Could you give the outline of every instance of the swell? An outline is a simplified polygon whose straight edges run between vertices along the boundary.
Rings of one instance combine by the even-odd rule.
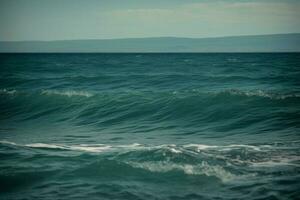
[[[63,98],[70,101],[81,99],[83,97],[89,98],[90,97],[96,98],[99,100],[106,98],[117,99],[127,99],[133,101],[136,99],[148,99],[150,100],[157,99],[162,102],[166,99],[176,99],[187,100],[190,98],[206,99],[210,99],[231,100],[233,104],[234,101],[245,100],[262,100],[272,102],[298,102],[300,97],[300,93],[287,93],[263,90],[248,90],[232,89],[228,89],[213,91],[204,91],[200,89],[180,90],[176,90],[172,91],[168,90],[157,91],[155,92],[151,90],[124,90],[120,91],[118,90],[109,92],[105,91],[103,92],[91,91],[79,90],[53,89],[31,90],[23,90],[9,89],[3,88],[5,89],[0,89],[0,94],[3,98],[7,98],[11,100],[24,97],[33,98],[41,98],[48,97],[49,102],[55,98]]]
[[[200,97],[205,95],[209,97],[210,96],[214,97],[219,96],[229,96],[252,97],[259,97],[268,98],[272,100],[282,100],[292,98],[300,98],[300,93],[290,93],[278,92],[270,90],[264,90],[256,89],[248,90],[232,89],[228,89],[213,91],[204,91],[200,89],[189,89],[174,91],[163,90],[155,92],[151,90],[129,90],[131,89],[121,91],[109,92],[105,91],[104,93],[93,91],[92,92],[79,90],[74,90],[58,89],[60,90],[53,89],[31,90],[24,90],[8,89],[4,88],[0,90],[0,94],[3,95],[48,95],[53,96],[60,95],[68,97],[84,96],[89,97],[96,95],[98,95],[100,98],[102,94],[110,94],[117,95],[117,94],[130,96],[139,95],[139,96],[152,94],[155,95],[167,95],[188,96],[194,96],[196,95]]]
[[[10,155],[9,160],[6,156],[6,164],[12,161],[21,159],[15,152],[23,153],[23,162],[30,161],[34,167],[41,169],[44,165],[48,165],[48,170],[53,172],[58,170],[62,167],[67,168],[65,176],[73,176],[73,174],[84,177],[101,179],[105,178],[114,179],[124,178],[129,176],[137,178],[143,174],[143,178],[151,177],[157,178],[161,176],[182,178],[186,176],[198,177],[200,176],[211,177],[224,183],[235,181],[244,181],[248,179],[255,179],[260,176],[269,176],[283,171],[291,173],[296,169],[300,167],[299,150],[299,142],[295,142],[260,144],[242,144],[220,145],[188,144],[177,145],[173,144],[154,145],[128,144],[117,145],[111,144],[55,144],[39,143],[23,144],[6,141],[0,141],[0,156],[4,160],[4,155]],[[48,160],[54,162],[48,164],[41,161]],[[23,173],[22,167],[19,173]],[[54,163],[59,161],[59,165]],[[274,169],[269,172],[268,169]]]
[[[300,96],[298,93],[277,93],[269,91],[255,90],[244,91],[235,89],[210,92],[206,92],[198,90],[160,91],[155,92],[151,91],[135,91],[131,90],[123,91],[102,92],[74,90],[55,90],[21,91],[17,90],[1,89],[0,94],[1,98],[0,105],[2,112],[1,118],[7,120],[11,118],[15,120],[33,120],[38,119],[53,120],[57,122],[70,121],[75,124],[84,126],[89,125],[101,127],[106,126],[113,126],[117,124],[125,124],[129,127],[138,122],[141,124],[149,124],[166,123],[165,126],[173,126],[179,123],[183,126],[194,127],[212,125],[218,122],[218,127],[224,130],[232,128],[241,128],[255,124],[261,125],[267,127],[271,124],[284,125],[285,120],[289,126],[297,126],[300,118],[297,114],[300,108],[299,100]]]
[[[21,73],[16,75],[8,73],[1,76],[0,81],[1,85],[6,88],[11,87],[23,87],[34,88],[38,86],[58,86],[63,87],[66,85],[76,87],[78,84],[86,86],[94,86],[106,88],[121,88],[128,85],[133,86],[152,87],[154,86],[158,88],[171,87],[175,85],[181,86],[186,84],[190,85],[191,84],[207,86],[228,84],[229,85],[241,84],[246,85],[261,84],[259,85],[268,84],[272,84],[280,86],[285,85],[289,86],[292,85],[298,85],[298,79],[299,73],[297,72],[287,75],[283,75],[279,74],[273,75],[266,74],[258,76],[257,74],[244,75],[244,73],[221,73],[187,72],[184,73],[180,72],[171,72],[167,71],[161,72],[139,72],[141,73],[133,72],[107,72],[103,74],[96,71],[96,76],[94,73],[82,75],[78,75],[80,72],[67,74],[52,73],[48,74],[44,72],[40,73],[25,74]]]

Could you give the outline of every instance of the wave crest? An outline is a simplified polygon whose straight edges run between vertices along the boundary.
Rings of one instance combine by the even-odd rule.
[[[92,97],[93,95],[92,93],[84,91],[80,91],[68,90],[64,91],[54,90],[44,90],[40,93],[42,94],[49,95],[58,95],[70,97],[75,96]]]
[[[133,97],[138,97],[142,98],[145,97],[150,98],[152,97],[156,99],[159,98],[166,98],[183,99],[191,97],[210,97],[212,98],[221,96],[222,98],[238,96],[243,97],[256,97],[267,98],[273,100],[284,100],[290,98],[299,98],[300,94],[296,93],[292,93],[288,94],[282,92],[278,92],[258,89],[256,90],[249,90],[233,89],[235,88],[216,91],[205,91],[198,89],[177,90],[173,91],[136,91],[134,90],[124,91],[117,93],[106,92],[98,93],[93,93],[89,91],[79,90],[64,90],[48,89],[44,89],[37,91],[18,91],[14,89],[9,89],[3,88],[5,89],[0,89],[0,94],[12,95],[21,94],[32,94],[47,95],[51,96],[52,95],[56,95],[70,97],[76,96],[87,97],[99,96],[103,95],[107,96],[111,95],[116,96],[120,95],[122,97],[128,96]]]
[[[41,154],[38,150],[45,151],[53,151],[48,155],[63,156],[65,160],[76,155],[85,157],[87,152],[91,156],[95,156],[95,159],[104,158],[122,167],[126,165],[132,168],[140,169],[155,173],[181,173],[192,176],[204,176],[215,177],[225,183],[231,181],[237,181],[256,176],[262,172],[274,170],[274,166],[282,168],[286,167],[294,169],[298,168],[300,159],[295,153],[297,154],[299,147],[288,144],[283,146],[274,144],[266,145],[252,145],[242,144],[220,145],[190,144],[177,145],[173,144],[154,145],[130,144],[121,145],[103,144],[76,144],[72,145],[66,144],[52,144],[40,143],[20,144],[8,141],[0,141],[5,147],[12,147],[23,152],[29,150],[30,154],[36,154],[39,159],[40,155],[47,156],[45,152]],[[112,165],[108,166],[103,170],[108,170]]]
[[[16,94],[17,91],[15,90],[1,89],[0,90],[0,94],[3,94],[12,95]]]
[[[212,176],[216,177],[222,181],[223,182],[227,182],[238,178],[238,176],[227,171],[222,167],[218,165],[211,165],[204,161],[203,161],[199,164],[194,165],[188,164],[179,164],[166,161],[161,161],[155,162],[152,161],[148,162],[127,162],[127,165],[128,164],[135,168],[139,168],[147,170],[152,172],[163,173],[174,171],[181,171],[186,174],[189,175],[199,175]]]
[[[215,95],[229,95],[233,96],[252,97],[257,97],[268,98],[274,100],[282,100],[290,98],[299,98],[300,96],[300,94],[288,94],[278,93],[270,91],[258,90],[245,90],[233,89],[230,89],[226,90],[212,93]]]

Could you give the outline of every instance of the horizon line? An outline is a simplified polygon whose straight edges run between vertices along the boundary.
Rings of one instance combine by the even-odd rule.
[[[300,34],[300,32],[295,32],[293,33],[279,33],[261,34],[256,34],[250,35],[252,34],[246,35],[235,35],[221,36],[203,37],[187,37],[169,36],[158,36],[140,37],[136,37],[118,38],[105,38],[99,39],[95,38],[91,39],[82,39],[84,38],[78,39],[67,39],[49,40],[10,40],[6,41],[0,40],[0,42],[53,42],[70,41],[74,41],[93,40],[121,40],[140,39],[152,39],[161,38],[188,39],[211,39],[222,38],[241,37],[262,36],[266,36],[285,35],[291,35]]]
[[[0,52],[0,54],[299,54],[300,52],[300,51],[227,51],[221,52],[223,51],[209,52],[200,51],[198,52],[157,52],[153,51],[145,52],[101,52],[36,52],[32,51],[34,52]]]

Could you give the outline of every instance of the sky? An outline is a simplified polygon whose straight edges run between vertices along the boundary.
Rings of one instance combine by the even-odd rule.
[[[300,0],[204,0],[0,0],[0,41],[55,40],[94,39],[129,38],[152,37],[188,37],[197,38],[242,35],[275,34],[280,33],[300,33]]]

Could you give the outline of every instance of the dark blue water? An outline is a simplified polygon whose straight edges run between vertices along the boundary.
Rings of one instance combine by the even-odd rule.
[[[300,195],[300,54],[0,54],[0,199],[198,199],[298,199]]]

